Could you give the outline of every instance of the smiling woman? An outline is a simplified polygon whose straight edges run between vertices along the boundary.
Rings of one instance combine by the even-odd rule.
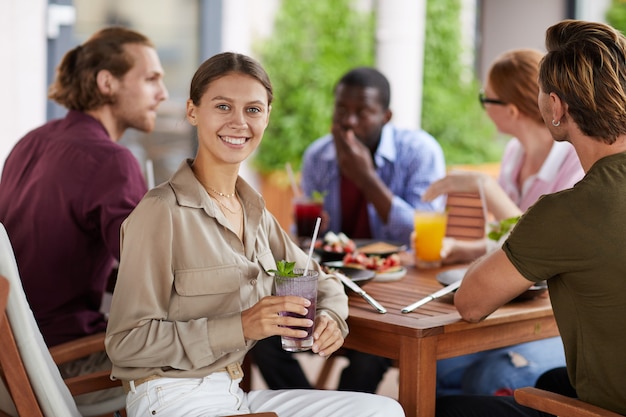
[[[325,358],[341,347],[346,334],[347,298],[340,283],[314,263],[310,271],[319,274],[316,306],[304,297],[272,295],[274,281],[272,271],[277,269],[276,259],[288,259],[299,266],[307,264],[308,257],[291,239],[267,210],[261,196],[239,176],[240,166],[258,146],[268,125],[273,95],[270,80],[259,63],[242,54],[223,53],[214,56],[201,65],[192,79],[186,114],[188,122],[196,127],[199,145],[195,159],[185,160],[169,181],[150,190],[122,226],[122,253],[117,283],[113,297],[106,341],[107,351],[113,363],[113,375],[127,386],[127,410],[129,417],[158,413],[163,416],[200,415],[212,416],[271,410],[282,416],[314,416],[347,417],[344,410],[351,409],[353,416],[404,416],[401,406],[392,399],[367,394],[323,391],[252,391],[245,394],[239,385],[243,376],[241,364],[246,353],[259,340],[270,336],[305,337],[314,323],[304,315],[315,313],[312,351]],[[174,400],[185,397],[184,405]],[[160,398],[157,404],[150,398]]]
[[[197,155],[191,167],[196,177],[222,209],[224,216],[239,238],[243,240],[243,227],[244,215],[240,200],[235,191],[235,185],[240,165],[259,145],[269,121],[272,96],[271,86],[268,79],[260,79],[242,72],[231,71],[222,76],[224,66],[230,65],[226,58],[221,67],[208,60],[198,70],[192,81],[191,97],[187,102],[187,120],[197,128],[199,147]],[[229,175],[215,175],[224,169]],[[239,65],[246,67],[245,63]]]

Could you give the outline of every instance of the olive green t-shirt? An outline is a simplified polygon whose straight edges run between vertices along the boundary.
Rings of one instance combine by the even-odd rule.
[[[569,376],[581,399],[626,415],[626,152],[606,157],[596,162],[581,181],[570,189],[541,197],[522,217],[502,248],[511,262],[522,275],[533,282],[547,280],[554,313],[564,345]]]

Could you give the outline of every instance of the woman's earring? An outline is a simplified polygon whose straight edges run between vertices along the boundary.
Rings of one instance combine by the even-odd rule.
[[[560,120],[558,121],[552,120],[552,124],[555,128],[556,127],[560,126],[560,122],[561,124]]]

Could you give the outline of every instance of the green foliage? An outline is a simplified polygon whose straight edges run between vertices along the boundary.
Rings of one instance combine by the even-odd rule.
[[[286,162],[290,162],[294,170],[300,171],[303,151],[315,139],[329,132],[333,105],[333,88],[338,79],[348,70],[357,66],[374,66],[375,43],[375,17],[373,12],[361,12],[354,8],[355,0],[331,0],[305,1],[283,0],[277,14],[272,37],[255,46],[261,61],[272,79],[275,96],[270,122],[261,145],[253,161],[254,167],[262,173],[284,170]],[[441,143],[448,164],[465,164],[498,161],[501,155],[502,144],[496,141],[495,128],[478,103],[477,96],[480,87],[472,71],[460,62],[462,57],[460,14],[460,0],[428,0],[427,7],[423,108],[422,125]]]
[[[626,0],[612,0],[611,5],[606,13],[606,19],[609,24],[623,33],[626,33]]]
[[[335,0],[331,1],[283,1],[277,14],[272,38],[257,46],[261,61],[272,79],[275,98],[270,122],[254,161],[255,168],[264,173],[284,169],[286,162],[290,162],[294,170],[300,170],[302,153],[311,142],[329,132],[333,101],[333,89],[336,82],[345,72],[356,66],[372,66],[374,61],[374,20],[372,12],[360,12],[353,8],[351,0]]]
[[[460,0],[429,0],[427,4],[427,16],[424,73],[424,87],[422,111],[422,127],[439,141],[445,153],[447,164],[467,164],[499,161],[502,151],[502,144],[496,141],[496,129],[481,107],[477,98],[480,86],[472,71],[468,75],[468,69],[461,61],[462,52],[460,16],[461,6]]]
[[[282,260],[277,262],[277,270],[268,270],[273,273],[280,277],[293,277],[302,276],[302,274],[297,274],[294,272],[295,262],[289,262]]]
[[[318,203],[323,203],[324,201],[324,199],[327,193],[326,191],[322,192],[315,190],[312,192],[311,199],[312,201]]]
[[[496,241],[500,240],[503,236],[507,234],[516,224],[519,220],[521,216],[517,216],[508,218],[496,223],[491,225],[491,229],[487,235],[489,239]]]

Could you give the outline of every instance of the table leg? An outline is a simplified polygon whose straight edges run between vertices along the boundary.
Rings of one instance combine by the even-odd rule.
[[[407,417],[435,417],[436,385],[436,337],[415,338],[403,337],[400,344],[399,365],[399,402],[403,407]]]

